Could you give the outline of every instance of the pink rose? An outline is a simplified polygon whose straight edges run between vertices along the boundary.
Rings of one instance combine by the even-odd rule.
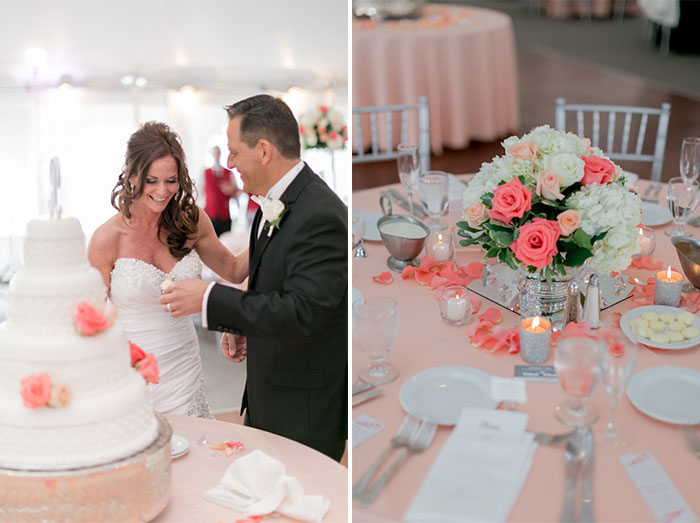
[[[50,398],[48,401],[48,406],[54,408],[63,407],[67,405],[70,401],[71,397],[71,392],[70,388],[65,385],[52,386]]]
[[[479,227],[481,223],[482,223],[488,220],[489,216],[488,208],[484,204],[480,202],[476,202],[465,209],[464,212],[465,219],[471,228],[475,228]]]
[[[145,380],[147,382],[155,384],[159,383],[159,374],[157,360],[153,355],[154,354],[147,353],[143,359],[136,364],[136,368]]]
[[[129,345],[131,360],[131,366],[133,367],[140,361],[144,359],[146,355],[144,351],[138,346],[130,341],[129,340]]]
[[[102,311],[97,309],[87,302],[82,302],[77,305],[73,317],[77,331],[82,335],[89,336],[105,330],[110,326],[109,322]]]
[[[526,160],[531,161],[535,159],[538,147],[536,143],[530,142],[524,142],[513,145],[509,148],[508,152],[513,158]]]
[[[616,172],[614,163],[606,159],[592,155],[587,157],[582,156],[581,158],[584,162],[584,176],[581,181],[584,185],[588,185],[595,183],[605,184],[610,182],[613,178]]]
[[[514,217],[522,218],[525,213],[531,209],[531,202],[532,194],[528,189],[524,187],[518,178],[514,179],[498,187],[494,191],[494,196],[492,200],[492,208],[489,213],[490,218],[494,219],[506,224],[510,223]]]
[[[532,222],[522,225],[519,230],[518,239],[509,245],[518,260],[525,264],[541,269],[545,267],[551,263],[552,257],[558,253],[556,243],[560,235],[560,229],[558,224],[554,221],[541,218],[534,218]]]
[[[32,375],[26,377],[21,380],[21,396],[25,407],[32,409],[36,409],[46,405],[51,395],[51,380],[47,373]]]
[[[561,235],[568,236],[578,229],[581,223],[581,216],[578,210],[570,209],[560,213],[557,217],[557,222],[561,231]]]
[[[564,195],[560,193],[560,177],[558,173],[554,171],[548,170],[539,174],[537,178],[536,193],[542,197],[551,200],[560,200],[564,198]]]

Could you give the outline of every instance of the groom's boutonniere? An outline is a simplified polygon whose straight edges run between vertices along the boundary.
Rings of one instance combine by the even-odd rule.
[[[279,230],[281,220],[288,211],[282,201],[278,200],[268,200],[263,203],[262,210],[263,217],[266,221],[264,228],[268,230],[268,237],[270,237],[275,227]]]

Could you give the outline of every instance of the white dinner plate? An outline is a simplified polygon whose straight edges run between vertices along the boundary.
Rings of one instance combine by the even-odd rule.
[[[499,403],[491,398],[490,383],[490,375],[478,369],[464,366],[445,366],[425,370],[409,378],[401,387],[399,397],[402,406],[408,413],[417,418],[444,425],[455,425],[465,407],[494,408]]]
[[[382,214],[361,209],[352,209],[352,216],[365,220],[366,228],[364,239],[370,241],[382,241],[377,225],[377,220],[382,217]]]
[[[171,438],[171,442],[172,458],[176,458],[181,456],[187,453],[189,449],[189,443],[187,439],[179,435],[173,434]]]
[[[677,424],[700,424],[700,372],[683,367],[671,366],[659,366],[645,369],[632,376],[627,387],[627,394],[630,401],[638,410],[651,417],[661,421]]]
[[[353,304],[357,301],[363,300],[364,298],[363,294],[360,290],[353,287],[352,288],[352,304]]]
[[[657,226],[669,223],[672,219],[671,213],[667,206],[660,205],[655,203],[642,201],[641,206],[642,215],[641,220],[642,225],[647,226]]]
[[[700,344],[700,335],[675,343],[657,343],[645,338],[643,338],[635,334],[630,324],[632,319],[640,316],[646,312],[653,312],[659,314],[666,313],[670,313],[676,316],[685,310],[668,306],[656,305],[637,307],[629,311],[622,316],[620,320],[620,327],[629,339],[650,347],[673,350],[677,350],[690,348]],[[691,326],[697,328],[700,332],[700,318],[694,315],[694,320]],[[668,325],[665,331],[668,332]]]

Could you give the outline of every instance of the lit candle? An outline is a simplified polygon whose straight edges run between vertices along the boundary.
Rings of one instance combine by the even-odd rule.
[[[458,285],[450,285],[443,288],[441,293],[439,306],[441,317],[448,323],[455,325],[462,325],[470,320],[472,311],[472,306],[471,297],[466,287]]]
[[[655,305],[665,305],[673,307],[678,307],[680,301],[683,279],[682,275],[676,271],[672,271],[669,264],[667,271],[661,271],[656,274],[655,287]]]
[[[447,315],[449,319],[454,321],[458,321],[463,319],[466,313],[467,307],[467,303],[465,299],[457,293],[454,297],[450,297],[447,301]]]
[[[639,233],[640,237],[639,240],[640,252],[633,256],[637,258],[645,256],[651,256],[655,249],[655,234],[653,229],[649,227],[639,227]]]
[[[545,362],[549,358],[549,354],[551,334],[551,322],[546,319],[536,316],[523,319],[520,324],[520,350],[522,359],[526,362],[536,364]]]
[[[445,262],[452,258],[452,246],[450,242],[443,238],[442,234],[438,232],[437,237],[433,236],[428,240],[427,251],[437,262]]]

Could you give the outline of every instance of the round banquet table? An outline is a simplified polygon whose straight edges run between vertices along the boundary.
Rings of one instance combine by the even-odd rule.
[[[185,437],[189,443],[189,453],[173,460],[171,498],[167,506],[154,521],[163,523],[233,521],[244,518],[244,516],[226,507],[206,500],[202,497],[203,493],[217,485],[228,467],[236,459],[236,455],[229,458],[221,451],[209,450],[209,445],[231,440],[243,442],[247,450],[259,449],[284,464],[287,474],[296,477],[307,495],[321,495],[330,500],[330,507],[323,521],[330,522],[344,522],[348,520],[348,469],[317,451],[281,436],[238,424],[183,416],[165,415],[173,429],[173,433]],[[273,519],[280,522],[297,521],[280,516]],[[208,445],[201,445],[196,442],[205,435]]]
[[[353,483],[368,469],[395,433],[405,415],[399,400],[399,389],[408,378],[425,369],[449,365],[458,365],[479,368],[494,376],[513,377],[515,365],[524,364],[519,354],[508,354],[503,351],[491,355],[471,346],[465,330],[475,321],[475,316],[464,326],[450,326],[441,320],[433,292],[412,279],[402,280],[398,273],[393,273],[393,282],[387,286],[374,282],[371,277],[388,270],[386,263],[388,253],[381,242],[365,241],[368,258],[353,260],[352,285],[366,296],[392,296],[398,303],[400,322],[398,339],[387,361],[397,366],[401,373],[397,381],[381,386],[385,393],[352,409],[352,418],[366,414],[386,425],[383,429],[353,449]],[[639,412],[623,394],[618,407],[618,423],[633,434],[633,442],[618,452],[595,445],[594,493],[596,517],[600,521],[654,521],[654,516],[619,460],[618,455],[650,451],[696,515],[700,516],[700,498],[697,487],[700,476],[700,459],[695,458],[686,443],[678,425],[658,421]],[[563,499],[565,472],[563,447],[539,446],[535,453],[533,465],[509,516],[508,521],[558,521]],[[353,521],[392,521],[401,520],[451,431],[452,426],[439,426],[431,446],[424,453],[411,455],[372,504],[366,507],[353,503]],[[527,402],[516,409],[529,415],[527,430],[534,432],[561,433],[570,430],[554,418],[554,406],[566,396],[557,382],[531,382],[527,383]],[[641,348],[634,373],[652,366],[674,365],[700,370],[698,346],[684,350],[661,350]],[[668,225],[655,227],[657,246],[652,256],[681,271],[675,249],[663,231],[672,226]],[[379,212],[379,192],[390,186],[353,192],[353,208]],[[600,408],[601,418],[593,426],[596,437],[610,417],[607,396],[600,382],[590,399]],[[503,327],[515,326],[520,316],[481,297],[481,314],[489,307],[494,307],[503,313]],[[457,250],[459,265],[482,260],[482,251],[474,246]],[[601,312],[603,321],[613,312],[625,312],[632,307],[629,299]],[[368,363],[358,347],[353,346],[353,371]],[[655,271],[628,268],[627,273],[645,282]],[[642,194],[648,182],[640,180],[638,185]],[[551,353],[546,365],[553,365]],[[399,184],[392,186],[403,192]]]
[[[503,13],[483,8],[428,4],[423,7],[423,16],[418,20],[378,22],[365,20],[353,20],[352,42],[353,54],[353,107],[416,103],[421,96],[427,96],[430,109],[430,131],[431,151],[441,155],[444,146],[462,150],[471,140],[492,141],[517,130],[519,125],[519,111],[515,40],[511,18]],[[362,134],[367,141],[364,145],[369,145],[369,131]],[[410,137],[416,144],[418,137]]]

